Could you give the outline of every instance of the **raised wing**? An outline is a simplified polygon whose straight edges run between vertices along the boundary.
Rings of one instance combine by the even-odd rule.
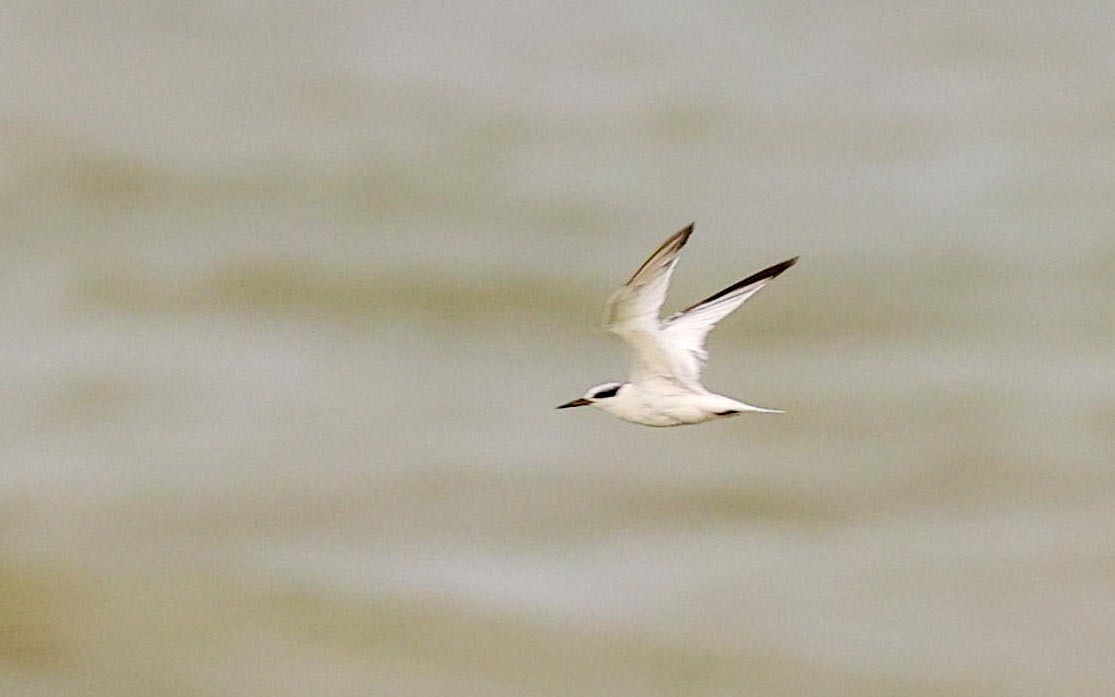
[[[699,381],[701,367],[708,356],[705,346],[707,336],[719,321],[735,310],[770,281],[795,264],[798,258],[794,257],[760,271],[677,313],[666,319],[662,324],[660,342],[670,361],[683,381],[695,383]]]
[[[605,326],[624,341],[635,355],[630,380],[638,382],[654,378],[674,379],[676,371],[670,355],[663,346],[660,335],[661,327],[659,315],[679,253],[693,231],[693,223],[670,237],[648,258],[622,287],[611,296],[605,308]]]

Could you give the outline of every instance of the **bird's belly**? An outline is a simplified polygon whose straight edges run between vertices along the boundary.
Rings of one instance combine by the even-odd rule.
[[[642,413],[638,414],[621,416],[620,418],[631,423],[653,427],[668,427],[684,425],[691,422],[682,421],[674,417],[667,414],[657,413]]]
[[[716,418],[713,414],[691,400],[681,396],[667,396],[656,399],[646,400],[638,412],[620,417],[631,422],[654,427],[666,427],[701,423]]]

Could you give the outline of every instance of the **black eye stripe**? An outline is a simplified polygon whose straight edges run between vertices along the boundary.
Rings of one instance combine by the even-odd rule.
[[[618,392],[621,386],[617,386],[615,387],[609,388],[596,393],[593,396],[594,399],[600,399],[614,397]]]

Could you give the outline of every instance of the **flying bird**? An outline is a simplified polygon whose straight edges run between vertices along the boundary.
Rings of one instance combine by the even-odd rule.
[[[628,382],[608,382],[591,388],[581,397],[560,405],[558,409],[592,405],[628,422],[655,427],[687,425],[735,416],[746,412],[783,413],[779,410],[757,407],[708,391],[700,382],[700,371],[708,356],[705,346],[706,337],[719,321],[735,310],[770,281],[795,264],[798,258],[792,258],[764,269],[663,320],[658,317],[680,251],[694,230],[692,223],[667,239],[609,299],[605,313],[606,327],[626,343],[634,356]]]

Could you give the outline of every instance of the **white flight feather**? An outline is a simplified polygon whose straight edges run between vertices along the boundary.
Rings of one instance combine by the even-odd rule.
[[[659,315],[680,250],[685,244],[693,228],[692,224],[670,237],[646,260],[625,284],[610,297],[605,309],[605,324],[608,330],[620,337],[633,352],[633,361],[630,377],[631,383],[643,383],[655,380],[678,381],[694,391],[704,389],[694,381],[686,381],[677,370],[675,352],[663,340]]]

